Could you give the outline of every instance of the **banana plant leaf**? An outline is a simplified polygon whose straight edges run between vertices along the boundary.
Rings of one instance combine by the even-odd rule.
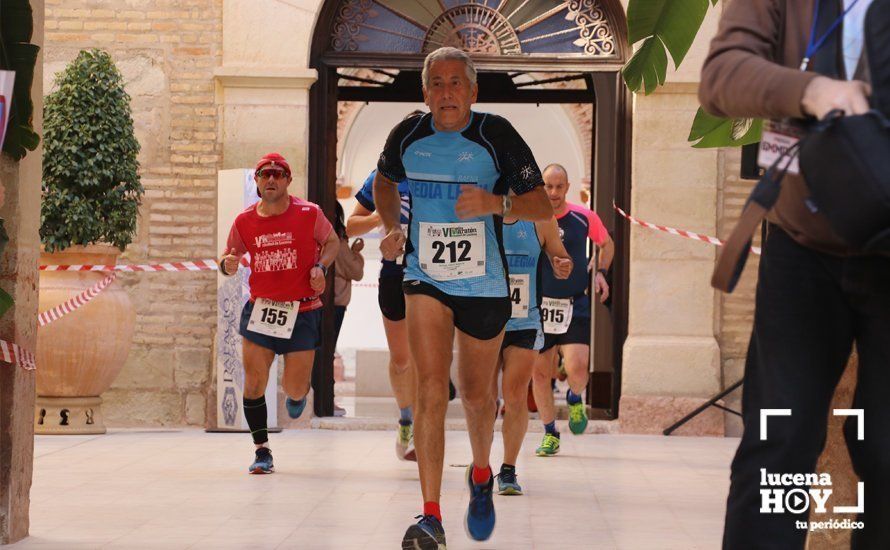
[[[762,130],[762,119],[732,119],[716,117],[707,113],[700,107],[697,112],[688,138],[688,142],[695,142],[692,147],[699,148],[728,147],[748,145],[749,144],[759,142]]]
[[[624,67],[622,73],[626,83],[630,90],[636,93],[642,90],[647,95],[652,92],[665,81],[667,69],[667,53],[669,52],[676,68],[680,65],[688,52],[699,30],[710,5],[716,5],[717,0],[630,0],[627,12],[629,39],[630,45],[644,40],[642,45]]]

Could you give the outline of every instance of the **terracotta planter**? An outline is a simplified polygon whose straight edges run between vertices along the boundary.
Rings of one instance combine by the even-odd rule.
[[[135,308],[119,283],[114,282],[86,305],[38,330],[37,359],[37,401],[35,413],[35,432],[42,434],[88,434],[105,433],[100,395],[110,387],[122,368],[130,350],[135,324]],[[80,294],[102,280],[109,273],[95,272],[59,272],[45,271],[40,273],[39,296],[39,311],[44,312]],[[111,245],[73,246],[61,252],[40,255],[40,264],[115,264],[120,251]]]

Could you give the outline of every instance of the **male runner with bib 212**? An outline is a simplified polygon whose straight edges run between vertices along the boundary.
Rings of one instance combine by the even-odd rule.
[[[543,222],[553,217],[552,209],[542,187],[543,181],[532,153],[514,128],[503,118],[470,110],[478,95],[475,67],[466,53],[454,48],[440,48],[427,56],[422,74],[424,99],[431,113],[403,120],[391,132],[379,160],[374,187],[375,201],[387,234],[380,246],[385,258],[393,259],[404,251],[407,255],[405,284],[409,345],[417,372],[417,396],[415,404],[415,441],[424,507],[420,522],[409,527],[403,539],[403,549],[441,549],[446,545],[439,504],[444,454],[444,419],[448,396],[448,380],[456,331],[460,387],[473,453],[473,463],[465,472],[471,500],[465,518],[465,531],[476,540],[488,540],[494,527],[493,478],[489,463],[495,416],[495,404],[492,385],[504,328],[511,314],[501,230],[504,216]],[[407,238],[399,223],[400,203],[397,183],[408,177],[412,210]]]

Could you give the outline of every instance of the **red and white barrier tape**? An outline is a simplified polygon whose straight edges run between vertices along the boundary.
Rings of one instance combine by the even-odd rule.
[[[170,272],[193,271],[215,271],[219,269],[216,260],[209,259],[192,261],[164,263],[158,264],[145,264],[93,265],[43,265],[38,268],[42,271],[112,271],[135,272]]]
[[[115,278],[114,272],[170,272],[193,271],[216,271],[220,268],[215,260],[205,259],[192,262],[175,262],[158,264],[82,265],[40,265],[40,271],[91,271],[112,272],[112,274],[81,294],[38,316],[39,326],[44,326],[83,306],[104,290]],[[637,225],[683,238],[700,241],[722,247],[725,242],[714,237],[667,226],[663,226],[640,220],[630,215],[613,203],[614,209],[623,217],[632,223]],[[13,364],[18,364],[27,369],[35,368],[34,356],[16,345],[0,340],[0,351],[3,361]],[[377,288],[377,283],[353,283],[353,287]],[[758,247],[752,247],[751,251],[758,256],[762,250]],[[245,266],[249,266],[249,259],[242,257],[240,263]]]
[[[100,281],[95,285],[82,293],[51,309],[38,315],[38,326],[43,327],[84,306],[104,290],[114,281],[117,276],[115,272],[153,272],[218,271],[218,265],[216,261],[211,259],[153,264],[84,265],[42,265],[38,267],[42,271],[76,271],[111,272],[111,274]],[[18,365],[28,370],[36,369],[36,363],[34,355],[15,344],[0,340],[0,361],[14,365]],[[242,257],[242,264],[246,265]]]
[[[82,293],[53,308],[38,315],[38,323],[40,327],[45,326],[78,309],[90,301],[103,291],[106,287],[114,281],[117,275],[113,272],[111,274],[100,281],[95,285]]]
[[[34,370],[36,367],[36,361],[34,355],[15,344],[0,340],[0,360],[15,366],[17,364],[26,370]]]
[[[717,238],[706,235],[702,235],[694,232],[682,230],[671,227],[658,225],[637,219],[630,215],[613,203],[613,208],[622,216],[632,223],[644,227],[684,238],[709,243],[718,246],[723,246],[725,242]],[[761,251],[760,247],[751,247],[751,251],[755,254],[760,255]]]

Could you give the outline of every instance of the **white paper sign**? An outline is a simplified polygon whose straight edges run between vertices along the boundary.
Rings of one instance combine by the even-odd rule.
[[[5,136],[10,116],[12,97],[15,75],[15,71],[0,71],[0,150],[5,140]]]

